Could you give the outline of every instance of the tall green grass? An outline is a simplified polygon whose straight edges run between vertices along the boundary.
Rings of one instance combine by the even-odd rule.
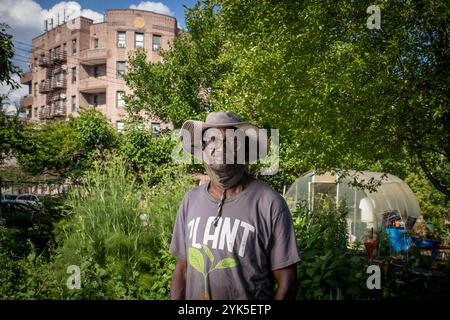
[[[194,184],[190,177],[182,173],[182,168],[175,167],[155,186],[142,185],[138,188],[133,185],[124,162],[119,159],[114,159],[105,163],[96,165],[94,169],[87,173],[80,187],[70,194],[67,203],[69,209],[67,219],[58,225],[57,232],[58,249],[55,264],[62,282],[69,276],[64,272],[70,264],[80,266],[82,288],[78,290],[66,290],[67,298],[100,299],[137,299],[166,298],[169,291],[170,277],[175,261],[168,252],[175,216],[183,196]]]

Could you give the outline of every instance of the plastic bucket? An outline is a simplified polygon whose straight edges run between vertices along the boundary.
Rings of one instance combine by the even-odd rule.
[[[389,236],[392,250],[394,252],[400,252],[403,250],[407,250],[409,247],[412,241],[410,236],[406,236],[404,228],[386,228],[386,231]]]

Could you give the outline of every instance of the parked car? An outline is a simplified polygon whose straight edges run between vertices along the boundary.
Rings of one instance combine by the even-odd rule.
[[[23,227],[30,226],[40,211],[35,203],[31,203],[20,202],[13,200],[2,200],[0,203],[1,209],[1,213],[0,220],[1,224],[10,227]]]
[[[4,195],[2,192],[0,200],[15,200],[17,197],[17,195],[5,193]]]
[[[38,197],[36,195],[29,193],[25,193],[17,196],[15,200],[16,202],[28,204],[35,204],[40,205],[40,201]]]

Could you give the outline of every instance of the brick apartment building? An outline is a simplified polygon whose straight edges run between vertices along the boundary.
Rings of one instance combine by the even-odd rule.
[[[131,93],[121,76],[126,70],[126,63],[131,53],[140,47],[146,49],[149,60],[153,62],[160,61],[159,49],[168,49],[170,41],[174,38],[177,32],[177,18],[152,12],[132,9],[119,10],[113,9],[107,11],[103,22],[95,23],[90,19],[83,17],[72,19],[54,27],[48,26],[49,30],[32,40],[32,47],[29,57],[30,70],[21,77],[21,83],[29,86],[29,94],[21,100],[21,105],[27,109],[28,118],[33,121],[58,118],[66,118],[70,115],[77,116],[81,108],[95,107],[104,114],[119,131],[123,129],[124,106],[123,95]],[[169,125],[155,119],[148,119],[154,132]]]

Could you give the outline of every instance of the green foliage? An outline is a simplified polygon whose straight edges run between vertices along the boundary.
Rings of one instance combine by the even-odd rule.
[[[77,138],[79,142],[87,151],[94,150],[98,152],[102,155],[104,151],[113,147],[116,141],[116,133],[104,115],[97,110],[93,109],[89,109],[81,112],[80,116],[75,119],[75,126],[77,134]]]
[[[448,34],[448,11],[444,0],[381,2],[382,30],[369,30],[366,26],[368,4],[363,1],[284,1],[217,0],[201,2],[186,11],[186,22],[189,32],[181,31],[171,45],[171,50],[161,52],[163,63],[148,63],[145,51],[138,50],[131,56],[125,80],[135,94],[125,97],[130,116],[152,114],[179,127],[187,119],[203,119],[208,111],[226,109],[235,111],[245,119],[266,128],[280,128],[280,170],[277,175],[257,177],[267,181],[279,192],[303,172],[308,170],[351,169],[389,172],[404,177],[416,193],[426,220],[443,230],[442,217],[447,215],[450,178],[449,162],[450,112],[448,102],[449,57]],[[167,136],[155,138],[147,131],[131,126],[119,137],[101,114],[93,109],[67,122],[46,123],[39,127],[30,127],[0,113],[0,156],[15,154],[23,166],[33,174],[46,173],[82,179],[81,187],[72,192],[64,207],[55,210],[36,228],[28,226],[10,229],[1,228],[0,268],[3,276],[0,285],[0,298],[164,299],[168,297],[175,260],[167,250],[172,233],[173,221],[183,195],[193,184],[184,167],[171,164],[170,154],[173,144]],[[325,205],[310,212],[301,206],[294,214],[294,222],[303,261],[298,265],[299,283],[298,299],[356,299],[372,297],[365,286],[367,258],[354,248],[348,248],[344,207],[336,208]],[[15,86],[10,76],[18,73],[11,63],[13,48],[11,38],[1,30],[0,35],[0,82]],[[80,291],[66,289],[67,266],[80,265],[82,284]],[[62,213],[67,215],[55,230],[58,247],[43,254],[44,248],[53,246],[52,223],[58,221]],[[204,267],[206,257],[213,267],[214,255],[204,246],[205,255],[198,256],[195,265]],[[387,297],[395,297],[397,275],[383,274],[392,280],[387,286]],[[380,234],[379,252],[383,257],[390,254],[385,235]],[[216,269],[235,266],[232,260],[216,261]],[[429,261],[413,260],[415,266],[424,267]],[[250,171],[256,173],[259,166],[250,166]]]
[[[4,247],[1,247],[0,254],[0,267],[2,271],[2,276],[0,280],[0,299],[42,299],[43,297],[57,299],[62,299],[62,290],[52,276],[51,264],[48,263],[48,259],[36,253],[32,247],[30,253],[23,259],[18,259],[10,254]],[[0,235],[3,241],[5,237],[9,231],[0,226]]]
[[[221,78],[216,93],[218,106],[223,109],[230,107],[258,123],[280,128],[282,134],[296,138],[298,161],[307,162],[310,168],[364,168],[377,163],[381,171],[395,172],[405,159],[412,159],[423,153],[428,170],[439,176],[440,181],[445,185],[448,173],[448,155],[443,138],[449,136],[446,117],[450,114],[446,100],[448,81],[448,46],[444,39],[449,12],[443,13],[444,1],[428,1],[418,4],[400,1],[381,4],[383,26],[381,31],[366,29],[366,3],[360,2],[310,1],[278,3],[274,8],[272,1],[259,1],[256,5],[249,1],[224,1],[220,16],[222,30],[227,36],[223,58],[233,63],[232,71]],[[430,44],[430,33],[434,35]]]
[[[412,163],[423,171],[436,189],[449,195],[450,173],[449,163],[450,111],[448,103],[449,53],[447,34],[449,14],[444,0],[431,0],[416,2],[396,1],[379,4],[382,14],[382,30],[369,30],[366,24],[368,3],[361,1],[352,2],[320,1],[314,0],[289,2],[225,0],[200,2],[192,9],[186,10],[186,23],[190,34],[182,33],[173,43],[172,51],[163,52],[164,64],[145,63],[145,56],[139,54],[131,60],[131,69],[127,81],[136,94],[130,98],[134,114],[144,109],[172,120],[177,128],[186,118],[203,118],[206,109],[230,109],[260,126],[280,129],[280,143],[289,151],[281,160],[283,167],[279,177],[288,178],[287,170],[293,169],[297,172],[313,169],[346,169],[365,170],[369,168],[404,176],[406,164]],[[279,178],[269,177],[278,191],[282,184]]]
[[[330,207],[325,201],[322,207],[310,212],[305,206],[299,206],[297,211],[292,214],[302,260],[298,265],[298,273],[299,285],[297,299],[360,299],[370,297],[369,291],[366,287],[366,269],[369,261],[365,255],[347,248],[347,229],[346,218],[347,210],[344,204],[338,208]]]
[[[6,158],[11,156],[15,152],[29,152],[29,147],[26,141],[30,133],[27,126],[19,119],[17,115],[13,117],[6,116],[1,110],[0,113],[0,166]]]
[[[117,153],[127,160],[127,164],[134,175],[135,179],[141,181],[145,180],[147,183],[156,184],[161,179],[163,172],[160,166],[170,167],[171,160],[171,152],[175,144],[171,139],[169,134],[159,137],[153,136],[151,132],[136,125],[129,125],[122,136],[120,145]]]
[[[198,3],[192,9],[186,8],[186,21],[189,32],[180,31],[179,35],[174,39],[170,50],[161,52],[164,63],[148,63],[145,52],[139,51],[129,59],[130,67],[124,79],[133,90],[133,95],[127,97],[128,112],[136,114],[143,109],[165,120],[171,120],[177,128],[187,119],[201,119],[211,107],[207,94],[208,88],[211,88],[219,77],[229,67],[218,59],[222,48],[220,44],[221,32],[217,25],[216,12],[217,6],[208,1],[202,4]]]
[[[62,287],[54,277],[54,270],[51,261],[54,247],[56,246],[53,230],[53,225],[63,217],[63,206],[64,198],[42,198],[43,207],[34,218],[31,224],[29,223],[6,227],[0,226],[0,268],[2,272],[0,279],[0,299],[40,299],[45,298],[62,299]]]
[[[22,134],[22,138],[26,143],[27,148],[17,149],[16,147],[15,155],[24,169],[33,175],[49,173],[63,179],[68,177],[76,179],[97,160],[106,160],[108,152],[114,148],[117,141],[117,134],[108,122],[104,115],[96,110],[88,110],[83,112],[75,119],[71,118],[69,121],[49,121],[39,125],[27,124],[24,128],[24,134]]]
[[[411,172],[405,180],[415,194],[419,203],[421,209],[421,213],[427,223],[431,223],[434,226],[436,233],[443,235],[447,232],[448,236],[448,227],[445,226],[445,219],[450,219],[450,198],[436,191],[432,184],[424,177],[423,173],[415,173]]]
[[[29,149],[23,152],[16,152],[15,154],[23,168],[30,173],[34,175],[46,173],[58,174],[63,177],[69,176],[80,162],[83,156],[83,154],[77,141],[77,135],[74,126],[73,121],[69,122],[61,121],[50,121],[39,126],[27,125],[31,133],[26,138]]]
[[[20,75],[19,68],[13,64],[12,60],[14,56],[14,45],[12,40],[12,36],[6,33],[6,29],[10,27],[4,23],[0,23],[0,84],[4,84],[8,85],[12,89],[16,89],[19,85],[13,78],[14,75]],[[0,97],[0,104],[2,101],[2,97]]]
[[[65,295],[70,298],[105,299],[166,298],[174,265],[174,260],[167,252],[175,216],[181,199],[188,188],[192,186],[190,179],[179,177],[176,183],[169,183],[164,179],[152,191],[144,185],[139,191],[133,186],[124,162],[115,158],[102,165],[98,165],[86,175],[80,188],[76,189],[69,199],[71,218],[58,226],[58,235],[59,245],[54,267],[62,280],[66,277],[65,270],[69,265],[79,265],[81,270],[82,288],[78,290],[65,290]]]

